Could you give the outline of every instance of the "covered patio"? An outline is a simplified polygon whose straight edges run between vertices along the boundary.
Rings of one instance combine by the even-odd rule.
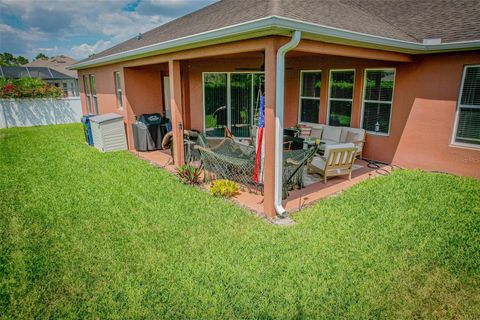
[[[370,168],[365,160],[356,160],[351,181],[342,177],[329,179],[325,185],[318,175],[305,173],[306,182],[304,188],[291,190],[287,198],[282,201],[286,210],[291,213],[297,211],[322,199],[338,194],[345,190],[362,181],[381,175],[386,175],[392,171],[393,167],[388,165],[380,165],[379,168]],[[159,150],[150,152],[133,152],[138,157],[158,167],[169,171],[174,175],[177,169],[169,150]],[[232,199],[241,206],[258,214],[263,215],[264,203],[264,196],[259,192],[250,192],[244,187],[239,194]]]
[[[169,150],[138,153],[141,158],[171,170],[185,162],[183,129],[200,131],[214,144],[223,139],[227,129],[234,135],[236,141],[253,140],[258,122],[258,103],[260,95],[265,97],[265,108],[263,194],[243,192],[234,199],[251,210],[273,217],[277,213],[279,174],[283,167],[278,165],[278,151],[284,149],[284,128],[292,128],[300,124],[308,125],[325,124],[335,127],[361,128],[370,125],[362,116],[362,106],[365,70],[381,68],[395,70],[396,66],[411,61],[410,55],[372,49],[360,48],[303,39],[282,58],[277,52],[292,40],[288,37],[265,37],[160,55],[124,63],[123,75],[125,85],[127,130],[130,151],[134,151],[132,125],[137,117],[144,113],[158,112],[171,119],[173,134],[173,159]],[[332,177],[325,184],[313,174],[303,189],[293,190],[282,204],[286,211],[294,211],[312,202],[337,193],[358,182],[389,170],[386,166],[379,170],[367,167],[367,162],[357,158],[352,171],[352,179],[348,181],[348,176]],[[371,127],[365,136],[362,154],[363,158],[387,162],[392,156],[384,135],[373,133]],[[334,72],[351,71],[350,96],[336,99],[332,96],[330,79]],[[388,119],[388,130],[395,130],[396,124]],[[303,87],[307,81],[313,84],[314,90]],[[284,59],[283,69],[279,69],[279,62]],[[305,148],[297,145],[292,148]]]

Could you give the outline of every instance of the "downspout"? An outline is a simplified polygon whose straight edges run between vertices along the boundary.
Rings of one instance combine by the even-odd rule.
[[[301,39],[301,32],[295,30],[290,41],[278,49],[276,63],[276,109],[275,113],[276,117],[275,154],[275,192],[274,205],[278,216],[283,217],[285,214],[285,210],[282,204],[282,189],[283,155],[283,140],[284,108],[284,96],[285,64],[285,56],[287,52],[297,47]]]

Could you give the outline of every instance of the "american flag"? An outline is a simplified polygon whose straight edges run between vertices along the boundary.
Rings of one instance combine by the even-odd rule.
[[[256,156],[254,166],[254,174],[253,178],[256,183],[260,183],[263,182],[263,169],[264,147],[264,139],[263,139],[265,123],[265,97],[262,95],[260,98],[260,106],[259,111],[258,126],[256,138]]]

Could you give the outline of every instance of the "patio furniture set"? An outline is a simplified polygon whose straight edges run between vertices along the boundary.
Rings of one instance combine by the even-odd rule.
[[[305,167],[308,174],[318,174],[322,176],[325,184],[328,177],[347,175],[350,180],[354,162],[357,157],[361,158],[365,136],[365,130],[356,128],[321,125],[309,126],[303,125],[296,128],[285,129],[283,161],[283,198],[288,197],[288,191],[296,187],[303,188],[303,175]],[[207,139],[205,135],[200,133],[194,149],[198,154],[206,172],[206,178],[219,178],[237,181],[248,188],[263,191],[263,184],[254,178],[254,170],[256,153],[255,136],[246,140],[234,137],[230,132],[226,132],[224,138],[215,144]]]

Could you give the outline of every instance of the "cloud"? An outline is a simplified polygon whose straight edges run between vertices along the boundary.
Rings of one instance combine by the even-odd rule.
[[[144,0],[139,3],[137,7],[137,11],[141,14],[148,14],[148,12],[160,12],[163,16],[171,18],[175,18],[197,10],[210,4],[217,1],[217,0],[154,0]]]
[[[67,0],[0,0],[0,25],[12,28],[6,33],[0,32],[0,47],[3,51],[7,51],[17,54],[21,53],[33,57],[39,52],[32,52],[39,48],[52,48],[56,46],[59,54],[75,54],[77,58],[84,58],[81,53],[99,52],[102,48],[106,49],[106,42],[111,46],[156,27],[177,17],[212,3],[214,0],[84,0],[77,1]]]
[[[13,28],[8,25],[0,23],[0,52],[10,52],[14,53],[18,55],[28,56],[34,47],[35,42],[40,41],[47,39],[47,35],[42,32],[38,30],[34,30],[26,31]]]
[[[117,43],[130,38],[136,35],[140,32],[144,32],[149,30],[168,21],[167,18],[158,15],[152,16],[143,16],[133,12],[110,12],[106,13],[100,14],[98,20],[94,21],[84,21],[80,23],[80,28],[94,32],[96,32],[104,36],[111,37],[113,42]]]
[[[82,58],[87,57],[92,54],[100,52],[108,48],[112,45],[111,41],[98,40],[95,44],[91,45],[85,43],[75,46],[74,45],[71,49],[71,55],[75,58]]]
[[[54,56],[58,54],[59,50],[60,49],[56,46],[52,47],[43,47],[35,48],[34,51],[39,53],[43,53],[48,55],[50,56]]]

